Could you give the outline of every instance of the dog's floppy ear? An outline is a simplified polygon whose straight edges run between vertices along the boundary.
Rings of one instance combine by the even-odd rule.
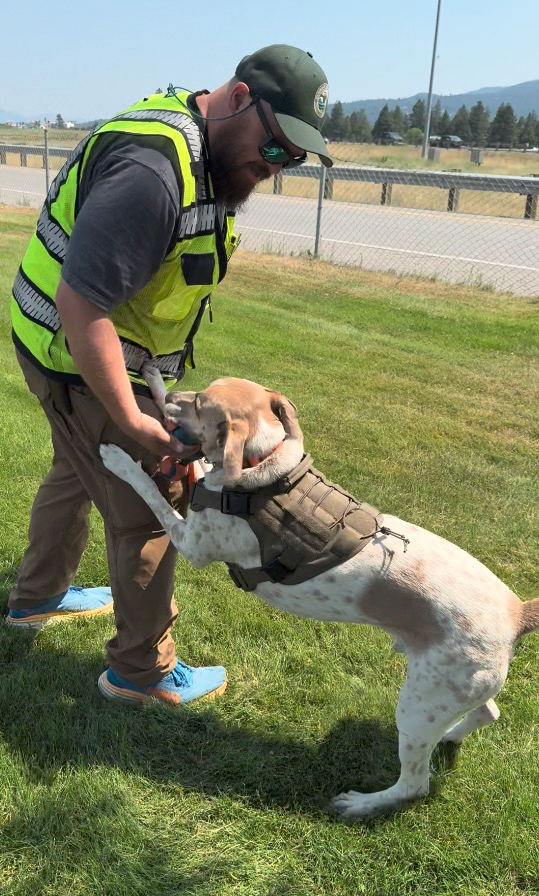
[[[299,425],[296,409],[293,403],[277,392],[273,392],[271,400],[271,410],[280,420],[287,436],[292,439],[302,442],[303,438],[302,432]]]
[[[224,446],[223,462],[224,484],[228,487],[235,485],[242,475],[244,447],[249,433],[249,426],[246,420],[237,419],[229,421]]]

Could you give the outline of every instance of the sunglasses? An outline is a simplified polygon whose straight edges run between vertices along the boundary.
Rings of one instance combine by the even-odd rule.
[[[282,146],[271,130],[271,127],[261,105],[260,99],[255,99],[254,103],[258,115],[266,134],[269,139],[259,145],[259,152],[263,159],[270,164],[279,165],[284,168],[293,168],[297,167],[305,162],[308,154],[305,152],[300,156],[294,156],[290,154],[286,148]]]

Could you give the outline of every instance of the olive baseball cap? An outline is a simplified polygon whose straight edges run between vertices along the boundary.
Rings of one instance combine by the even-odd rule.
[[[326,143],[320,132],[328,104],[328,87],[326,75],[310,54],[295,47],[276,43],[243,58],[236,68],[235,76],[248,86],[251,92],[269,103],[281,129],[290,142],[308,152],[316,153],[327,168],[334,164],[328,154]]]

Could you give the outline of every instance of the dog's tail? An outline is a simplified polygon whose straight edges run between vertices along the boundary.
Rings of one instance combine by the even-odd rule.
[[[538,629],[539,629],[539,598],[537,598],[532,600],[521,603],[522,612],[519,633],[518,637],[520,638]]]

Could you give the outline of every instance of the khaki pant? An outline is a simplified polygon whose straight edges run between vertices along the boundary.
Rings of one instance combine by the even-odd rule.
[[[22,560],[17,583],[10,594],[9,608],[26,610],[36,603],[66,591],[72,583],[88,538],[90,509],[92,501],[104,519],[107,553],[117,633],[107,645],[108,661],[115,671],[141,687],[153,683],[172,669],[176,663],[175,649],[170,632],[177,613],[172,593],[176,552],[153,513],[131,487],[105,469],[97,449],[101,442],[117,444],[142,463],[145,470],[152,476],[156,471],[157,459],[116,427],[102,405],[86,386],[66,385],[47,378],[18,353],[18,360],[29,388],[39,400],[50,424],[54,451],[52,466],[38,492],[33,505],[29,529],[29,543]],[[144,413],[159,418],[159,410],[150,398],[137,396],[137,404]]]

